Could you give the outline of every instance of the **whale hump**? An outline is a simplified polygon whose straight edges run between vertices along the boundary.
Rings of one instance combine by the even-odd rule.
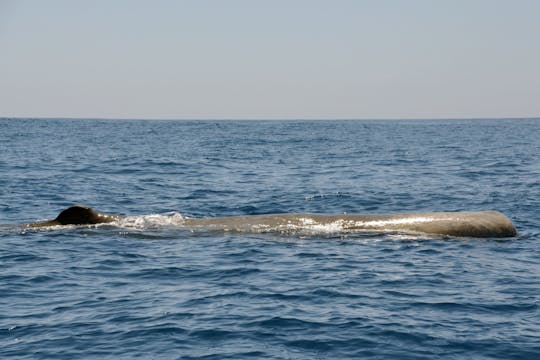
[[[101,221],[100,214],[95,211],[92,208],[80,205],[76,205],[68,208],[64,210],[57,216],[55,220],[62,225],[68,225],[72,224],[75,225],[104,223]]]
[[[121,216],[101,213],[96,211],[90,207],[81,205],[74,205],[60,212],[58,216],[55,219],[46,221],[32,223],[27,225],[29,227],[40,227],[64,225],[89,225],[107,223],[115,221],[121,218]]]

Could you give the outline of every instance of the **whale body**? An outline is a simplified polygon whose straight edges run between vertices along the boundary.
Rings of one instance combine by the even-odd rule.
[[[249,232],[282,232],[292,229],[312,228],[323,226],[334,227],[347,232],[361,231],[394,232],[413,234],[419,233],[453,237],[499,238],[516,236],[517,232],[511,220],[498,211],[471,211],[467,212],[429,212],[377,215],[346,214],[336,215],[306,214],[283,214],[238,216],[211,218],[187,218],[182,220],[180,226],[222,231]],[[26,227],[39,227],[65,225],[88,225],[114,222],[122,219],[124,216],[106,214],[96,211],[89,207],[77,205],[64,210],[53,220],[31,223]]]
[[[512,237],[517,235],[515,227],[507,217],[496,211],[479,211],[477,212],[436,212],[377,215],[346,215],[291,214],[259,215],[201,219],[186,219],[184,222],[186,226],[197,227],[205,227],[222,230],[243,232],[272,230],[277,231],[290,229],[313,228],[324,226],[340,229],[348,232],[365,231],[395,232],[416,234],[420,233],[456,237]]]

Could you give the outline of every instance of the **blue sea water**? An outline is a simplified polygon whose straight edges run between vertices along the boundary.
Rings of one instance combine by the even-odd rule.
[[[0,119],[0,359],[12,359],[449,359],[540,359],[540,119],[377,121],[157,121],[130,120]],[[177,218],[301,212],[324,213],[378,213],[498,209],[512,219],[520,233],[516,239],[450,239],[389,234],[345,234],[325,229],[309,234],[234,233],[190,230],[174,225]],[[101,211],[134,216],[130,225],[24,229],[16,224],[54,218],[60,210],[74,204],[85,204]]]

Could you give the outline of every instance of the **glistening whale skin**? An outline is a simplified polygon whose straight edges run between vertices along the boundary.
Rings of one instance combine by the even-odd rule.
[[[184,219],[181,225],[194,228],[206,228],[212,230],[247,232],[284,231],[291,228],[301,229],[306,227],[335,225],[345,231],[387,231],[416,234],[420,233],[456,237],[496,238],[513,237],[517,235],[514,225],[506,216],[496,211],[478,211],[474,212],[435,212],[413,213],[382,215],[349,215],[287,214],[240,216],[199,219]],[[60,225],[82,225],[108,223],[122,219],[125,216],[104,214],[85,206],[73,206],[63,211],[53,220],[27,224],[26,227],[40,227]]]
[[[98,212],[87,206],[75,205],[64,210],[53,220],[32,223],[25,225],[28,227],[42,227],[64,225],[85,225],[105,223],[109,223],[123,218],[123,216],[115,215],[110,215]]]

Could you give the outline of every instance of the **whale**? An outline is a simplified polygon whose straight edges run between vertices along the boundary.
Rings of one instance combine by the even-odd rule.
[[[332,215],[300,213],[288,214],[253,215],[206,218],[184,218],[179,226],[230,232],[285,232],[289,229],[301,229],[323,227],[335,228],[345,232],[365,231],[382,232],[392,232],[408,234],[424,234],[448,237],[501,238],[517,236],[516,228],[510,219],[498,211],[490,210],[486,211],[436,212],[427,212],[363,215],[359,214],[346,214]],[[25,226],[30,228],[54,226],[75,225],[90,225],[110,223],[126,218],[126,216],[101,213],[87,206],[75,205],[61,211],[55,219],[27,224]]]

